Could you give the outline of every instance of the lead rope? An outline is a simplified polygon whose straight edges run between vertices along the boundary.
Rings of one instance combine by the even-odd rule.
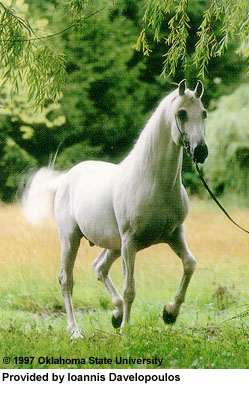
[[[226,210],[218,200],[215,196],[213,192],[212,192],[204,178],[201,170],[198,165],[198,163],[194,161],[195,163],[196,169],[203,185],[208,192],[212,198],[230,221],[239,228],[246,233],[249,234],[249,231],[244,228],[241,226],[236,222],[235,222]],[[175,118],[177,127],[182,139],[183,144],[188,154],[192,157],[189,150],[189,145],[187,144],[186,143],[184,139],[184,135],[179,126],[178,121],[176,115]]]
[[[197,163],[195,161],[195,165],[200,178],[202,183],[212,198],[223,212],[230,221],[239,228],[245,232],[249,234],[249,231],[244,228],[241,226],[236,222],[235,222],[226,210],[217,199],[214,194],[210,189],[202,174],[200,169]]]

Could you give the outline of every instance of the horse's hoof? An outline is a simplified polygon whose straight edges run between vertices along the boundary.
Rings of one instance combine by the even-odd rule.
[[[124,316],[120,315],[116,317],[113,314],[112,316],[112,324],[115,329],[119,328],[121,326],[123,317]]]
[[[164,308],[163,313],[163,319],[165,323],[166,324],[170,324],[170,325],[174,324],[177,318],[177,315],[175,314],[173,314],[167,311],[166,308]]]
[[[75,331],[73,332],[72,332],[71,336],[71,340],[82,339],[84,338],[82,334],[81,335],[80,331]]]

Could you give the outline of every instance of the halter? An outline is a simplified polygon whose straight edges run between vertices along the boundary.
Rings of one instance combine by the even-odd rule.
[[[185,133],[181,130],[179,126],[178,121],[176,114],[175,115],[175,119],[177,127],[178,130],[181,137],[181,139],[183,146],[187,152],[191,157],[192,158],[190,151],[190,145],[188,141],[186,141],[185,137]]]
[[[200,179],[203,185],[208,192],[212,198],[230,221],[239,228],[245,232],[249,234],[249,231],[244,228],[237,223],[232,218],[215,196],[211,189],[209,187],[206,181],[203,176],[202,172],[198,165],[198,164],[194,159],[195,166]],[[175,114],[175,119],[177,128],[181,137],[181,139],[183,146],[191,158],[192,159],[193,158],[190,152],[190,145],[188,141],[186,141],[184,132],[181,129],[178,123],[178,120],[176,115]]]

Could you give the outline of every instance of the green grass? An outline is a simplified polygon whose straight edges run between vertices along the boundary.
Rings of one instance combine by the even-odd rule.
[[[1,266],[0,289],[0,368],[158,368],[155,364],[142,365],[138,364],[122,365],[114,363],[116,357],[139,359],[163,358],[162,368],[248,368],[249,362],[248,348],[249,332],[248,256],[249,247],[247,235],[242,233],[231,225],[211,207],[207,203],[195,201],[186,225],[188,241],[198,260],[198,266],[190,285],[186,299],[176,324],[167,328],[162,321],[163,306],[173,298],[182,274],[181,263],[166,245],[154,246],[137,254],[136,275],[137,296],[133,306],[130,328],[121,335],[111,327],[112,304],[104,286],[99,282],[91,268],[91,262],[99,251],[96,247],[90,248],[86,242],[82,244],[76,264],[75,273],[74,301],[77,322],[84,336],[83,340],[71,341],[66,331],[66,319],[63,302],[57,278],[60,267],[59,260],[59,246],[54,226],[31,229],[22,221],[18,207],[0,207],[0,217],[3,227],[0,243],[0,260]],[[86,359],[86,364],[43,364],[38,362],[45,357],[69,359]],[[120,261],[112,267],[111,276],[118,288],[122,288],[122,274]],[[232,213],[245,225],[248,220],[248,210],[235,208]],[[112,359],[112,364],[88,364],[89,357]],[[20,363],[15,365],[14,357],[34,357],[33,364]],[[10,364],[5,364],[1,361],[4,356],[10,356]]]
[[[5,316],[6,324],[1,327],[0,332],[1,339],[0,352],[2,356],[8,356],[12,359],[10,365],[2,365],[2,368],[117,368],[127,368],[127,365],[115,364],[115,356],[125,358],[158,358],[163,359],[162,368],[247,368],[249,363],[248,352],[248,344],[249,334],[243,322],[217,325],[210,324],[206,327],[194,326],[187,326],[181,322],[170,328],[165,328],[158,315],[158,310],[153,310],[151,305],[148,318],[144,317],[142,322],[136,321],[122,337],[110,327],[109,320],[107,313],[99,310],[82,313],[78,310],[76,314],[80,326],[84,326],[85,339],[72,342],[65,334],[65,320],[64,315],[56,314],[48,316],[19,311],[14,313],[11,309]],[[86,364],[77,365],[43,364],[43,357],[50,357],[68,359],[77,358],[86,360]],[[35,360],[32,365],[14,364],[14,357],[34,356]],[[87,359],[91,356],[100,359],[112,359],[112,365],[88,364]],[[158,367],[154,365],[130,365],[129,368]]]

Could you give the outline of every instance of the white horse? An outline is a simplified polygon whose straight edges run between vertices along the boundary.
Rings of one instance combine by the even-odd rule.
[[[66,172],[57,172],[49,168],[42,168],[33,177],[26,188],[22,200],[24,212],[30,221],[39,222],[53,212],[57,223],[61,248],[61,271],[59,277],[68,320],[68,330],[73,338],[82,337],[75,320],[72,302],[73,276],[74,263],[81,238],[85,237],[89,242],[104,249],[94,261],[93,266],[99,280],[103,282],[110,295],[115,308],[112,317],[113,326],[122,328],[129,323],[131,309],[135,296],[134,264],[137,251],[158,243],[167,243],[181,259],[183,263],[183,276],[173,302],[166,305],[163,312],[163,318],[166,324],[174,323],[184,300],[189,281],[195,269],[196,262],[186,243],[183,227],[183,223],[188,211],[188,198],[181,180],[183,146],[187,148],[194,161],[201,163],[205,161],[208,151],[205,141],[204,120],[207,114],[202,104],[203,85],[199,80],[194,91],[187,89],[184,79],[174,91],[164,98],[148,122],[129,155],[119,165],[97,161],[86,161],[78,164]],[[123,296],[121,296],[113,284],[108,274],[113,262],[121,255],[123,265]]]

